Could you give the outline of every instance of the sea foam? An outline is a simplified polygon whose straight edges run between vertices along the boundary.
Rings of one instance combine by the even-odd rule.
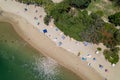
[[[39,79],[50,80],[57,80],[57,75],[59,75],[60,70],[58,69],[58,65],[59,66],[57,62],[49,57],[41,57],[43,58],[39,58],[35,59],[34,67],[34,71],[36,71],[39,78]]]

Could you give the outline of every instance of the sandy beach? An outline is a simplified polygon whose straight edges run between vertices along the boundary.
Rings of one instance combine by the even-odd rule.
[[[43,35],[37,32],[37,30],[30,24],[26,21],[25,22],[24,18],[17,16],[11,13],[5,13],[5,11],[3,16],[0,16],[0,21],[3,21],[11,23],[14,27],[15,30],[21,37],[35,48],[41,52],[46,56],[49,56],[57,61],[62,65],[71,70],[81,77],[85,80],[94,80],[92,79],[102,80],[102,77],[98,75],[95,75],[99,73],[95,72],[95,70],[90,68],[84,63],[79,60],[79,58],[74,55],[71,54],[65,50],[59,47],[58,47],[51,41],[46,37]],[[25,26],[29,26],[29,30],[27,27]],[[89,73],[91,74],[86,74]]]
[[[44,54],[46,56],[48,56],[52,58],[57,61],[57,62],[75,73],[85,80],[104,80],[105,76],[108,80],[119,80],[120,76],[119,78],[120,71],[118,70],[120,66],[120,63],[119,63],[114,67],[112,67],[110,63],[107,62],[104,58],[102,54],[100,54],[96,55],[95,52],[98,45],[95,45],[91,44],[86,47],[87,46],[84,46],[82,42],[79,42],[78,46],[75,46],[73,43],[77,42],[74,40],[71,41],[73,42],[69,42],[67,41],[71,38],[67,37],[66,42],[65,40],[62,42],[67,44],[63,44],[61,47],[57,46],[57,40],[55,43],[54,39],[52,42],[52,40],[55,35],[51,35],[54,34],[56,34],[56,36],[60,36],[60,35],[53,32],[53,31],[55,27],[51,28],[49,27],[54,25],[52,24],[51,24],[48,26],[45,25],[43,19],[46,14],[45,13],[43,8],[39,7],[35,8],[34,5],[30,5],[29,8],[24,4],[13,2],[9,0],[5,2],[4,0],[0,0],[0,21],[8,22],[12,24],[16,32],[26,41],[33,47]],[[87,61],[83,61],[82,62],[81,57],[86,57],[87,54],[88,56],[88,52],[91,56],[92,54],[92,58],[88,58]],[[45,34],[41,31],[37,31],[40,30],[46,29],[46,28],[50,31],[52,31],[46,34]],[[36,11],[36,9],[40,9],[40,13],[33,13],[31,12]],[[81,56],[76,56],[78,52],[79,51],[85,54],[81,54]],[[34,20],[34,18],[41,16],[41,15],[43,16],[39,19],[41,20]],[[104,69],[103,69],[99,69],[99,65],[102,64],[104,67]],[[26,12],[25,13],[24,8],[32,9]],[[110,72],[106,72],[103,70],[106,69],[110,70],[108,71]],[[93,61],[93,57],[97,59],[97,61]],[[38,27],[38,21],[40,21],[40,25]],[[93,64],[90,66],[88,66],[88,63]],[[103,49],[105,47],[101,45],[100,45]],[[7,6],[11,4],[15,4],[10,6]],[[67,45],[70,44],[71,46]],[[37,21],[37,25],[36,23]]]
[[[98,75],[95,74],[97,74],[97,72],[95,72],[95,70],[88,67],[87,66],[87,65],[79,60],[79,58],[72,54],[71,54],[65,50],[61,48],[56,46],[55,44],[42,34],[38,33],[36,29],[23,18],[14,14],[10,13],[7,13],[3,12],[4,15],[0,16],[0,20],[3,21],[11,23],[14,27],[14,28],[19,35],[30,44],[35,48],[44,54],[44,55],[52,57],[54,59],[59,62],[59,63],[67,68],[68,68],[77,74],[81,77],[86,80],[94,80],[92,79],[102,80],[102,77]],[[87,74],[88,72],[92,74]],[[93,76],[95,75],[96,75],[97,76]],[[29,29],[28,27],[29,25]]]

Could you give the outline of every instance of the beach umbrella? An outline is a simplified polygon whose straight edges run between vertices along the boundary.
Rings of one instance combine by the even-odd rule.
[[[46,33],[47,33],[47,29],[44,29],[43,32]]]
[[[115,64],[112,64],[113,67],[115,67]]]

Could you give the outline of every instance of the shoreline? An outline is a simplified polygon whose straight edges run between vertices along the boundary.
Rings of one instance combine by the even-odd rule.
[[[17,33],[26,41],[33,47],[39,51],[42,52],[43,55],[48,56],[52,58],[58,62],[58,63],[72,71],[82,78],[82,79],[87,80],[92,80],[96,79],[97,80],[101,80],[103,79],[94,69],[87,66],[86,62],[82,62],[78,57],[67,51],[62,48],[56,46],[55,43],[48,39],[47,37],[40,33],[38,33],[36,29],[23,18],[19,16],[15,15],[11,13],[8,13],[4,12],[4,15],[1,17],[0,15],[0,21],[7,22],[13,25],[14,28]],[[43,43],[49,44],[48,46]],[[38,45],[38,42],[42,42],[40,43]],[[47,50],[46,47],[49,47]],[[29,29],[27,28],[28,26],[29,28]],[[42,36],[40,37],[37,36]],[[86,73],[91,73],[89,74]],[[59,53],[56,53],[57,52]],[[96,75],[97,74],[99,75]],[[94,76],[95,75],[97,76]]]

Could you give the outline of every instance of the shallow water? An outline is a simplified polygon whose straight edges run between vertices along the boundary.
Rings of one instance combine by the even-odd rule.
[[[55,61],[52,59],[48,57],[44,57],[44,56],[29,45],[29,44],[22,40],[14,30],[12,27],[12,25],[8,23],[5,23],[1,22],[0,25],[0,80],[82,80],[79,77],[72,72],[61,66]]]

